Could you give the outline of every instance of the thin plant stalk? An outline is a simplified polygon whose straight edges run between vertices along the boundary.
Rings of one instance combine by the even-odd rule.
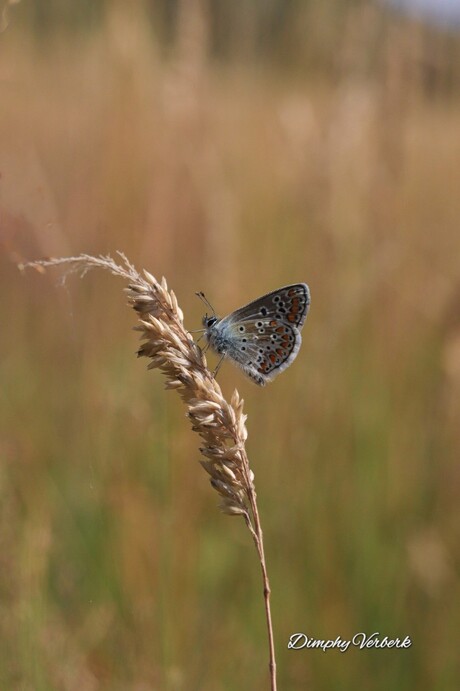
[[[65,266],[64,280],[68,274],[76,273],[83,277],[89,270],[96,268],[104,269],[128,281],[126,290],[129,303],[137,313],[140,322],[134,328],[140,333],[141,343],[137,356],[149,358],[149,369],[158,368],[166,377],[165,389],[176,389],[186,405],[193,430],[199,434],[203,443],[200,449],[203,459],[199,462],[210,476],[210,483],[220,496],[220,508],[225,514],[242,516],[252,536],[258,555],[261,567],[269,650],[269,667],[271,691],[277,690],[275,652],[270,600],[270,588],[264,550],[263,535],[258,511],[253,472],[250,467],[245,445],[247,437],[246,416],[243,412],[243,401],[235,389],[229,403],[224,397],[220,387],[207,365],[205,356],[183,324],[183,315],[173,291],[169,290],[165,279],[158,280],[145,270],[141,276],[124,255],[120,253],[121,263],[117,263],[109,256],[94,256],[84,254],[74,257],[45,259],[21,265],[20,269],[33,268],[42,271],[48,267]]]

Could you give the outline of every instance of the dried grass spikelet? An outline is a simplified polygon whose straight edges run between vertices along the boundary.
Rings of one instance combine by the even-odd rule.
[[[188,407],[188,416],[192,423],[192,427],[200,436],[204,443],[200,450],[206,460],[200,462],[211,477],[211,483],[221,497],[220,508],[226,513],[232,515],[242,515],[253,528],[250,518],[251,495],[254,491],[253,474],[249,467],[245,446],[247,435],[243,410],[243,401],[235,390],[229,403],[224,397],[220,386],[207,368],[206,359],[183,324],[183,315],[173,291],[169,290],[165,278],[158,282],[147,270],[140,275],[125,256],[120,254],[123,264],[118,264],[109,256],[80,255],[76,257],[43,260],[23,265],[38,268],[60,265],[67,265],[66,275],[76,273],[83,275],[93,268],[103,268],[128,280],[127,294],[129,303],[137,313],[140,323],[133,328],[140,333],[142,342],[137,356],[150,358],[149,369],[158,368],[166,377],[166,389],[176,389]]]
[[[243,411],[243,401],[235,389],[229,404],[225,399],[219,385],[208,369],[205,358],[183,325],[183,316],[173,291],[168,291],[166,280],[162,277],[161,284],[150,274],[144,270],[144,277],[137,275],[135,282],[131,279],[128,289],[128,301],[140,317],[140,325],[133,328],[141,333],[142,344],[137,356],[150,358],[149,369],[158,368],[166,375],[166,388],[177,390],[188,407],[188,416],[192,423],[192,427],[205,442],[200,451],[206,459],[200,463],[211,477],[211,483],[221,496],[220,508],[227,514],[243,514],[248,521],[248,490],[253,490],[253,473],[249,469],[244,449],[247,433]]]
[[[204,443],[200,450],[205,459],[201,464],[211,477],[211,484],[221,497],[220,507],[226,514],[243,516],[252,536],[258,553],[261,569],[269,649],[270,691],[277,690],[275,653],[270,601],[270,588],[264,553],[263,535],[258,512],[253,474],[250,469],[245,447],[247,433],[243,411],[243,401],[235,390],[229,403],[224,397],[219,385],[207,367],[205,357],[183,324],[183,315],[173,291],[169,291],[164,277],[159,283],[147,270],[141,276],[121,252],[122,265],[118,264],[109,256],[94,257],[84,254],[74,257],[41,260],[22,265],[18,268],[32,267],[42,272],[46,267],[63,265],[67,268],[63,279],[72,272],[83,276],[92,268],[102,268],[128,281],[127,293],[129,303],[138,314],[140,324],[133,328],[140,332],[142,342],[137,356],[150,358],[149,368],[159,368],[166,375],[166,388],[177,390],[188,407],[188,414],[193,430],[199,434]]]

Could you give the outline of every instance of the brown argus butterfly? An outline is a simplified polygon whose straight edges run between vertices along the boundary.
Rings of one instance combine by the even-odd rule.
[[[271,381],[294,361],[299,351],[301,343],[301,331],[310,306],[310,292],[307,284],[299,283],[284,287],[267,294],[231,313],[222,319],[213,314],[204,316],[203,321],[205,335],[209,346],[222,356],[214,374],[216,374],[224,358],[228,358],[241,368],[253,381],[262,386]],[[202,293],[197,294],[211,307]]]

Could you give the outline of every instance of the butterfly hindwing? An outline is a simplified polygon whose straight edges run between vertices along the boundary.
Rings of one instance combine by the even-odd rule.
[[[228,354],[233,359],[239,363],[246,371],[246,367],[270,381],[279,373],[288,367],[295,358],[300,347],[301,337],[298,328],[288,323],[267,318],[262,320],[250,320],[235,323],[230,326],[232,336]],[[243,325],[244,331],[240,330]]]

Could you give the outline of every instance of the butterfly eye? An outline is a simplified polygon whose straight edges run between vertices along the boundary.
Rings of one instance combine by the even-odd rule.
[[[206,320],[206,326],[209,327],[213,326],[217,321],[217,318],[215,317],[211,317]]]

